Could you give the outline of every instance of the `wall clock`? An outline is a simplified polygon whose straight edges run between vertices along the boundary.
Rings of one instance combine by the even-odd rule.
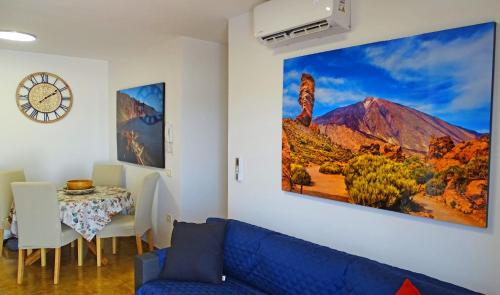
[[[19,83],[16,94],[16,98],[17,104],[20,110],[25,116],[34,121],[42,123],[51,123],[59,120],[65,117],[71,109],[73,98],[72,92],[68,84],[60,77],[54,74],[46,72],[39,72],[30,74]]]

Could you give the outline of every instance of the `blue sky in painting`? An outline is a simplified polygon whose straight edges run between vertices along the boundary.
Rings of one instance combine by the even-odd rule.
[[[118,91],[124,93],[132,97],[141,102],[143,102],[152,107],[158,112],[163,113],[164,111],[164,83],[159,83],[137,87],[132,88]]]
[[[322,115],[334,109],[361,101],[368,96],[383,98],[410,107],[440,118],[452,124],[480,132],[489,132],[490,124],[492,73],[494,42],[494,23],[482,24],[358,46],[288,59],[284,61],[283,118],[294,117],[302,111],[297,101],[299,91],[301,73],[309,73],[314,77],[316,85],[314,113],[314,117]]]

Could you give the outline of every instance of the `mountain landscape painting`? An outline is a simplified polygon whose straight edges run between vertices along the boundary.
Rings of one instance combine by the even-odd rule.
[[[286,191],[455,223],[478,227],[487,227],[491,123],[496,23],[486,23],[303,56],[284,60],[282,135],[282,189]]]
[[[117,150],[118,160],[143,166],[147,166],[161,168],[165,168],[164,135],[164,127],[165,83],[158,83],[117,91]]]

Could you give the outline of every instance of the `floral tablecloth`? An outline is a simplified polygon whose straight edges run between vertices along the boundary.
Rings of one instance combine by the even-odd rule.
[[[67,195],[62,189],[57,191],[60,210],[60,218],[62,222],[72,228],[90,242],[99,231],[103,229],[111,220],[112,216],[119,214],[129,215],[134,213],[134,202],[130,192],[123,188],[111,186],[96,186],[95,192],[87,195]],[[13,210],[11,226],[11,233],[17,234],[17,224],[14,210]]]

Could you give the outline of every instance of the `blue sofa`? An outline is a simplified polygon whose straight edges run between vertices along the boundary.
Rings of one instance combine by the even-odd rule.
[[[333,294],[370,295],[384,295],[395,294],[407,277],[425,295],[440,294],[438,295],[480,294],[421,274],[397,268],[361,257],[348,254],[239,221],[235,220],[228,220],[224,249],[224,272],[227,280],[220,285],[191,282],[178,282],[159,279],[159,274],[165,262],[168,248],[136,257],[135,275],[136,295],[154,295],[158,294],[173,295],[227,295],[231,294],[254,295],[270,294],[283,295],[329,295]],[[208,219],[207,222],[212,222],[217,219]]]

